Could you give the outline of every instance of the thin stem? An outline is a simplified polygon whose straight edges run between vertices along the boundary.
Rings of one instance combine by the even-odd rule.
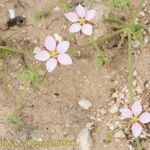
[[[119,30],[104,34],[103,36],[100,36],[96,38],[89,42],[87,42],[87,43],[80,46],[75,47],[71,49],[69,50],[71,51],[75,51],[73,50],[77,51],[75,50],[80,50],[87,47],[91,46],[93,44],[93,40],[95,43],[100,43],[105,41],[113,37],[114,36],[115,36],[125,31],[127,29],[125,28],[121,28],[123,29],[119,29]]]
[[[4,58],[3,63],[3,75],[4,77],[3,78],[5,86],[7,93],[8,95],[9,93],[9,88],[8,83],[8,79],[7,66],[7,58]]]
[[[138,15],[143,6],[143,4],[145,0],[141,0],[137,8],[135,13],[133,15],[131,19],[131,23],[134,22],[134,21]]]
[[[142,150],[142,147],[140,142],[138,138],[136,138],[136,141],[135,139],[137,146],[137,150]]]
[[[4,46],[0,45],[0,49],[5,50],[6,50],[17,53],[27,55],[30,57],[31,57],[31,55],[27,50],[23,50],[19,49],[6,46]]]
[[[129,30],[128,35],[128,85],[129,97],[129,101],[131,105],[133,102],[133,83],[132,85],[133,75],[132,77],[133,73],[133,60],[132,53],[131,38],[131,34]]]

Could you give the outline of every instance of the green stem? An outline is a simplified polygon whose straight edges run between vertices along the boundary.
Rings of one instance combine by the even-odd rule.
[[[87,42],[87,43],[80,46],[75,47],[71,49],[69,50],[71,51],[75,51],[73,50],[77,51],[75,50],[80,50],[87,47],[91,46],[93,43],[93,42],[98,43],[104,42],[105,41],[113,37],[114,36],[115,36],[125,31],[127,29],[125,28],[121,28],[123,29],[119,29],[119,30],[104,34],[103,36],[100,36],[96,38],[89,42]]]
[[[133,64],[132,49],[131,42],[132,38],[131,40],[131,34],[129,30],[128,32],[128,84],[129,98],[129,103],[132,104],[133,102],[133,86],[132,82],[133,78],[132,76],[133,74]]]
[[[22,50],[17,48],[7,47],[9,46],[4,46],[0,45],[0,49],[5,50],[6,50],[17,53],[27,55],[30,57],[33,56],[27,51],[29,50]]]
[[[142,150],[142,147],[140,142],[138,138],[136,138],[136,141],[135,139],[137,146],[137,150]]]

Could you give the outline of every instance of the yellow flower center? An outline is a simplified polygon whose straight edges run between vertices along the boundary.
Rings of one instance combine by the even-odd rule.
[[[135,117],[131,117],[133,118],[131,119],[133,123],[135,123],[139,121],[139,118],[137,116],[133,116]]]
[[[50,52],[50,56],[54,58],[57,58],[58,54],[56,50],[54,50]]]
[[[79,24],[82,25],[84,25],[86,21],[84,18],[80,18],[79,20]]]

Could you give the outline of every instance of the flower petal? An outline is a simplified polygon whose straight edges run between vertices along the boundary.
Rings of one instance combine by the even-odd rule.
[[[141,123],[146,124],[144,123],[149,123],[150,121],[150,113],[149,112],[145,112],[141,114],[139,118]]]
[[[140,137],[140,135],[142,131],[142,126],[138,123],[136,123],[132,125],[132,132],[134,137],[137,138],[139,135]]]
[[[83,18],[84,17],[85,17],[86,10],[85,9],[80,3],[76,8],[76,12],[78,15],[78,16]]]
[[[88,11],[87,12],[85,18],[88,22],[89,21],[91,20],[95,17],[96,11],[97,10],[90,10]]]
[[[132,118],[133,115],[131,110],[128,108],[123,108],[119,110],[121,114],[124,119],[131,118]]]
[[[47,36],[45,40],[45,45],[46,49],[50,51],[55,49],[56,47],[56,40],[51,36]]]
[[[68,52],[67,51],[70,46],[70,43],[67,41],[62,41],[61,43],[60,41],[57,47],[57,51],[60,53]]]
[[[140,101],[135,101],[133,105],[132,106],[132,110],[133,114],[137,116],[140,115],[141,111],[142,113],[142,106]]]
[[[57,64],[57,60],[53,58],[49,59],[46,63],[46,67],[48,72],[51,72],[56,68]]]
[[[70,32],[73,33],[79,32],[81,29],[81,25],[79,23],[75,23],[71,25],[69,29]]]
[[[46,51],[44,50],[40,50],[42,51],[37,52],[35,56],[35,60],[36,59],[40,61],[45,61],[49,59],[50,58],[50,54]]]
[[[64,65],[68,65],[72,64],[72,60],[70,56],[66,54],[60,54],[58,57],[58,59],[59,63],[60,63]]]
[[[82,29],[81,29],[84,34],[90,36],[92,35],[93,29],[92,25],[88,24],[86,24],[82,26]]]
[[[78,18],[79,19],[76,13],[72,12],[65,14],[65,16],[69,21],[75,23],[73,22],[78,22]]]

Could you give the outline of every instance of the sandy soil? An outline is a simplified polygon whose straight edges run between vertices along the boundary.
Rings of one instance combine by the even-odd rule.
[[[73,65],[66,67],[57,68],[54,72],[48,75],[48,78],[45,84],[39,88],[30,86],[24,99],[22,107],[19,113],[24,122],[23,126],[18,127],[8,124],[6,120],[7,116],[12,113],[15,109],[23,87],[20,81],[17,77],[16,72],[19,72],[25,68],[20,57],[15,56],[10,58],[8,62],[8,74],[10,94],[7,93],[2,82],[3,77],[1,73],[0,78],[1,78],[0,91],[0,139],[15,140],[24,141],[30,139],[56,140],[63,139],[76,140],[77,136],[82,128],[84,128],[86,123],[92,121],[95,123],[95,127],[91,134],[93,141],[93,150],[128,150],[129,141],[125,138],[121,139],[115,139],[110,143],[106,144],[103,140],[106,133],[109,129],[109,125],[113,124],[118,119],[119,113],[110,113],[112,106],[116,103],[116,99],[112,97],[112,90],[115,89],[121,91],[126,86],[127,80],[127,54],[126,50],[113,61],[101,69],[97,69],[95,57],[97,53],[94,49],[88,49],[83,51],[79,57],[71,53],[73,58]],[[54,9],[59,5],[53,0],[25,0],[0,0],[0,37],[6,39],[7,45],[14,46],[22,49],[33,50],[34,47],[43,45],[45,36],[49,34],[58,33],[65,38],[68,39],[68,28],[69,24],[63,16],[64,11],[61,9],[57,11]],[[146,88],[144,87],[144,83],[150,81],[150,43],[146,43],[140,48],[136,48],[134,54],[135,62],[134,69],[138,73],[134,79],[138,81],[137,86],[142,86],[142,93],[138,93],[136,96],[142,98],[142,102],[149,111],[150,99],[150,87]],[[25,26],[21,27],[14,26],[8,30],[5,30],[5,24],[9,18],[7,9],[15,7],[17,15],[25,16],[27,21]],[[41,9],[43,10],[48,14],[41,22],[37,23],[33,18],[34,12]],[[92,103],[92,107],[86,111],[77,104],[82,99],[87,99]],[[94,36],[104,33],[106,29],[105,25],[102,22],[98,24],[101,28],[101,32],[96,29]],[[150,149],[150,139],[142,140],[145,150]],[[68,148],[34,148],[43,150],[64,149],[74,150],[79,148],[75,147]],[[18,148],[18,150],[28,150],[28,147],[23,146]],[[85,41],[85,38],[77,36],[81,42],[77,43],[79,44]],[[8,150],[14,148],[6,148],[0,147],[0,150]],[[0,70],[2,73],[2,60],[0,60]],[[140,18],[144,18],[148,19],[150,14],[148,14],[144,17]],[[107,50],[107,53],[112,53],[113,50]],[[34,62],[27,58],[26,62]],[[145,36],[150,36],[147,32]],[[102,7],[104,11],[108,10]],[[102,19],[100,16],[98,21]],[[117,101],[117,105],[121,106]]]

